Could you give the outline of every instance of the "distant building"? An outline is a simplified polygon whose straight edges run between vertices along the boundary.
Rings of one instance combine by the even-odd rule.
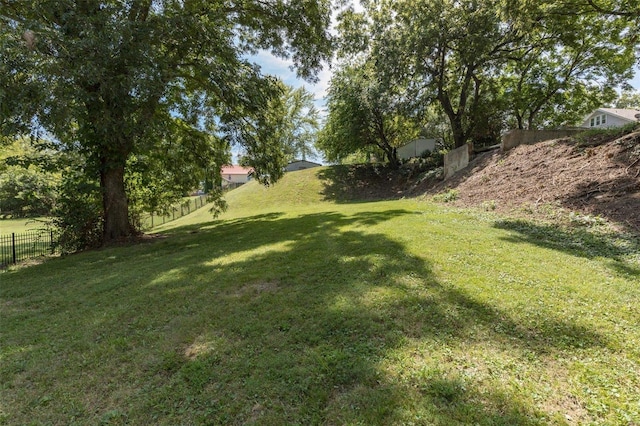
[[[222,186],[225,187],[231,185],[235,185],[235,186],[243,184],[251,180],[251,175],[254,171],[253,168],[236,165],[229,165],[221,167]]]
[[[301,170],[313,168],[317,167],[321,167],[323,165],[313,162],[312,162],[305,160],[295,160],[287,165],[285,168],[285,171],[288,172]]]
[[[397,154],[399,159],[408,159],[422,156],[426,151],[432,152],[435,151],[436,144],[437,140],[435,139],[418,138],[397,149]]]
[[[630,109],[600,108],[587,116],[581,125],[581,127],[588,128],[603,128],[620,127],[627,124],[640,121],[640,110]]]

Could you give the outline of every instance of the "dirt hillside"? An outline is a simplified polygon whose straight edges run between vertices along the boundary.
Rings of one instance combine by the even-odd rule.
[[[464,207],[478,207],[499,212],[549,215],[555,211],[573,212],[582,215],[584,220],[604,218],[626,230],[640,235],[640,130],[611,141],[598,136],[580,141],[568,138],[542,142],[532,145],[522,145],[507,152],[496,150],[475,156],[467,168],[445,181],[435,177],[435,173],[418,173],[409,165],[403,166],[400,171],[392,171],[379,165],[362,165],[338,166],[324,170],[320,177],[324,183],[324,198],[338,201],[388,199],[405,197],[430,196],[455,191],[453,205]]]
[[[434,194],[453,189],[457,190],[457,199],[452,203],[462,206],[482,206],[500,211],[519,209],[529,209],[561,207],[570,211],[608,219],[635,233],[640,233],[640,130],[617,139],[605,142],[597,139],[578,142],[568,138],[542,142],[532,145],[523,145],[505,153],[496,151],[477,156],[466,169],[446,181],[421,187],[427,193]]]

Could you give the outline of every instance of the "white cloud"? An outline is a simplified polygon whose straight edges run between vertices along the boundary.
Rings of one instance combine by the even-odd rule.
[[[305,87],[307,91],[313,94],[317,105],[324,104],[324,100],[331,75],[329,64],[323,64],[323,68],[317,75],[319,79],[317,83],[311,83],[300,78],[296,74],[292,61],[276,57],[267,51],[261,51],[256,55],[249,58],[259,65],[263,74],[267,74],[279,77],[284,83],[295,88]]]

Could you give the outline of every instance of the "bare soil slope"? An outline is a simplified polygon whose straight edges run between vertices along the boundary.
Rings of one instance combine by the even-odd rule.
[[[468,207],[476,206],[507,213],[539,213],[546,215],[550,210],[563,208],[569,211],[592,217],[600,216],[633,233],[640,234],[640,130],[614,140],[596,136],[579,142],[570,138],[546,141],[531,145],[522,145],[507,152],[494,151],[478,155],[467,168],[445,181],[434,178],[427,179],[405,166],[399,171],[392,171],[379,165],[362,165],[340,166],[324,169],[319,175],[324,187],[323,194],[325,199],[341,202],[436,195],[451,190],[457,191],[453,205]]]
[[[579,143],[569,138],[548,141],[530,145],[522,145],[505,153],[496,151],[477,156],[467,168],[445,182],[421,186],[425,192],[435,194],[452,188],[458,191],[455,204],[462,206],[489,206],[501,211],[547,205],[563,207],[571,211],[607,218],[636,233],[640,232],[640,130],[609,142],[595,139]]]

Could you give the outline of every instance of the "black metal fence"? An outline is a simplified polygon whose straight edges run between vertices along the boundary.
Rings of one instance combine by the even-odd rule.
[[[19,233],[15,233],[0,235],[0,269],[5,269],[10,265],[29,259],[47,255],[54,254],[56,249],[56,243],[53,231],[39,230],[31,230]]]
[[[142,229],[148,230],[152,228],[180,218],[193,212],[199,209],[207,204],[207,195],[202,195],[200,196],[194,197],[181,204],[172,206],[166,213],[160,213],[146,214],[141,217],[141,224]]]
[[[0,235],[0,270],[6,269],[10,265],[18,263],[28,259],[54,254],[57,249],[57,242],[54,232],[46,230],[29,230],[19,233],[15,233]],[[199,209],[207,204],[207,195],[196,196],[181,204],[173,206],[166,214],[158,213],[144,215],[141,219],[141,224],[143,229],[149,229],[177,219],[193,212]]]

